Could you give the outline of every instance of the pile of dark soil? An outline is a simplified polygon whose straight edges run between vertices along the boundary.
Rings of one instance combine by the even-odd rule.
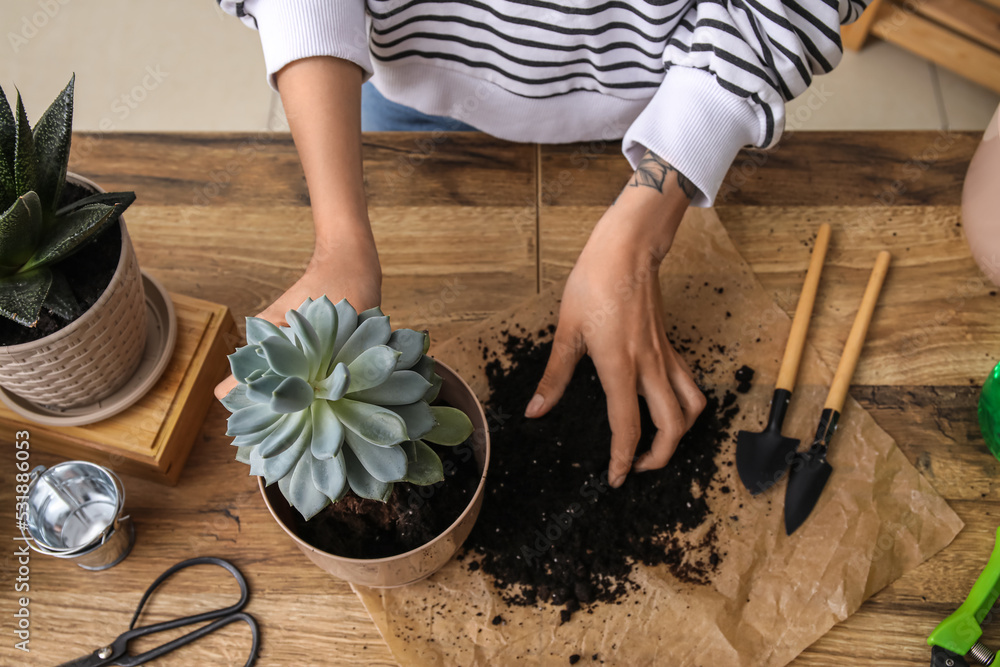
[[[67,280],[81,308],[81,314],[86,312],[100,297],[110,283],[117,267],[121,251],[121,233],[119,224],[111,223],[108,228],[86,243],[74,254],[60,263],[56,267]],[[62,329],[73,321],[60,317],[43,308],[38,321],[34,327],[25,327],[5,318],[0,318],[0,345],[16,345],[40,339]],[[61,193],[60,207],[94,193],[90,189],[72,183],[66,183]]]
[[[350,492],[340,501],[329,506],[307,523],[297,511],[292,511],[295,523],[293,528],[300,537],[317,548],[340,556],[354,558],[382,558],[404,553],[425,544],[443,532],[459,517],[471,501],[481,478],[470,441],[454,447],[446,447],[428,443],[441,458],[446,478],[435,485],[421,486],[401,482],[394,485],[393,493],[386,503],[361,498]]]
[[[559,404],[545,418],[525,419],[522,414],[546,365],[552,343],[537,344],[530,338],[508,334],[503,355],[513,363],[506,371],[498,358],[489,362],[486,369],[491,391],[490,409],[506,418],[493,428],[491,461],[482,513],[466,546],[472,551],[470,569],[481,569],[491,576],[509,604],[532,605],[543,601],[560,606],[563,623],[584,604],[616,601],[636,585],[631,576],[635,564],[666,565],[680,581],[706,584],[724,555],[718,546],[705,495],[718,471],[714,458],[729,436],[728,427],[738,411],[735,394],[727,391],[722,398],[707,390],[708,405],[692,429],[685,435],[669,464],[662,470],[630,474],[621,488],[613,489],[607,484],[610,436],[605,397],[592,362],[584,357]],[[636,455],[648,450],[656,429],[641,398],[642,436]]]

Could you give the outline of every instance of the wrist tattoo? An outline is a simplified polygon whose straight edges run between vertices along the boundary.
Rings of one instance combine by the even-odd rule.
[[[698,191],[695,185],[678,170],[652,151],[646,150],[627,186],[636,187],[644,186],[652,188],[663,194],[664,185],[670,173],[676,174],[677,183],[688,199],[693,199]]]

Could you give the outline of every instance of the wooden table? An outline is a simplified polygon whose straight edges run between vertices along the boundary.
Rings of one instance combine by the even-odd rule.
[[[968,524],[949,548],[877,595],[795,660],[797,666],[838,665],[853,657],[865,664],[923,666],[929,663],[926,634],[961,602],[991,551],[1000,509],[1000,465],[985,451],[974,412],[981,382],[1000,355],[1000,297],[976,270],[962,235],[959,206],[962,179],[979,137],[970,133],[880,132],[790,134],[775,153],[740,155],[720,196],[718,214],[768,290],[785,310],[793,310],[808,257],[800,245],[822,220],[832,222],[835,230],[810,335],[828,363],[836,363],[857,295],[837,283],[862,284],[878,247],[892,250],[895,260],[851,391]],[[384,306],[398,326],[429,328],[438,341],[535,293],[541,284],[564,279],[589,230],[630,173],[616,143],[552,147],[509,144],[480,135],[381,134],[365,137],[365,163],[371,215],[384,270]],[[226,410],[213,405],[179,484],[173,489],[127,477],[128,509],[137,524],[138,541],[130,557],[112,570],[90,574],[65,561],[33,556],[30,563],[31,655],[13,650],[10,612],[14,607],[15,545],[3,549],[3,665],[53,664],[87,653],[124,630],[142,590],[167,566],[194,555],[217,555],[234,560],[248,576],[252,592],[249,608],[264,628],[260,665],[386,665],[394,662],[350,588],[310,564],[271,520],[244,465],[237,463],[224,435]],[[140,197],[127,216],[141,265],[171,290],[226,303],[238,318],[258,312],[296,278],[310,255],[312,237],[308,195],[292,142],[286,134],[85,134],[74,137],[71,167],[110,189],[134,189]],[[223,605],[234,589],[204,574],[184,577],[152,602],[150,620]],[[156,665],[242,665],[248,631],[233,625],[213,638],[177,652]],[[7,447],[1,468],[0,519],[13,537],[13,449]],[[987,626],[984,641],[1000,647],[1000,628]],[[34,450],[30,462],[52,464],[55,458]]]

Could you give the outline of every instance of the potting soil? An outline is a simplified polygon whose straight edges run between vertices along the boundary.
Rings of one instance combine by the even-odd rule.
[[[704,528],[711,514],[705,497],[718,470],[715,457],[729,436],[730,423],[739,410],[734,393],[706,390],[707,406],[691,430],[682,439],[669,464],[661,470],[629,474],[621,488],[613,489],[607,484],[611,433],[604,394],[593,363],[585,356],[559,403],[543,418],[527,419],[522,414],[546,365],[552,343],[507,333],[503,353],[511,362],[508,368],[496,357],[485,365],[490,388],[489,414],[493,415],[491,464],[481,515],[467,543],[469,568],[486,571],[509,604],[528,605],[544,602],[563,607],[560,613],[564,623],[583,605],[616,601],[636,586],[631,576],[635,564],[666,565],[676,577],[687,582],[706,583],[724,556],[713,527]],[[649,449],[656,429],[641,398],[642,435],[636,456]],[[696,549],[680,536],[700,528]]]
[[[481,479],[470,442],[454,447],[446,447],[428,443],[442,460],[446,480],[424,487],[402,482],[395,483],[390,499],[385,502],[360,498],[351,492],[343,499],[330,505],[308,522],[296,511],[292,511],[296,533],[303,539],[319,549],[341,556],[352,558],[381,558],[401,554],[427,543],[446,530],[461,514],[470,503]]]

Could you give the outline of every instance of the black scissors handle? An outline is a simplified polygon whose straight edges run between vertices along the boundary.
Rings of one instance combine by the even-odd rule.
[[[252,645],[249,657],[244,667],[250,667],[255,663],[259,644],[259,629],[254,617],[240,611],[247,603],[249,592],[245,578],[235,565],[223,559],[212,557],[197,557],[177,563],[162,574],[153,582],[144,594],[129,625],[129,630],[118,637],[111,646],[117,659],[113,664],[129,667],[142,664],[165,654],[235,621],[244,621],[251,627]],[[239,584],[241,597],[235,604],[225,608],[136,628],[135,624],[148,600],[157,587],[176,572],[191,566],[203,564],[217,565],[229,571]],[[214,619],[214,621],[158,647],[134,656],[127,655],[127,646],[131,639]]]

